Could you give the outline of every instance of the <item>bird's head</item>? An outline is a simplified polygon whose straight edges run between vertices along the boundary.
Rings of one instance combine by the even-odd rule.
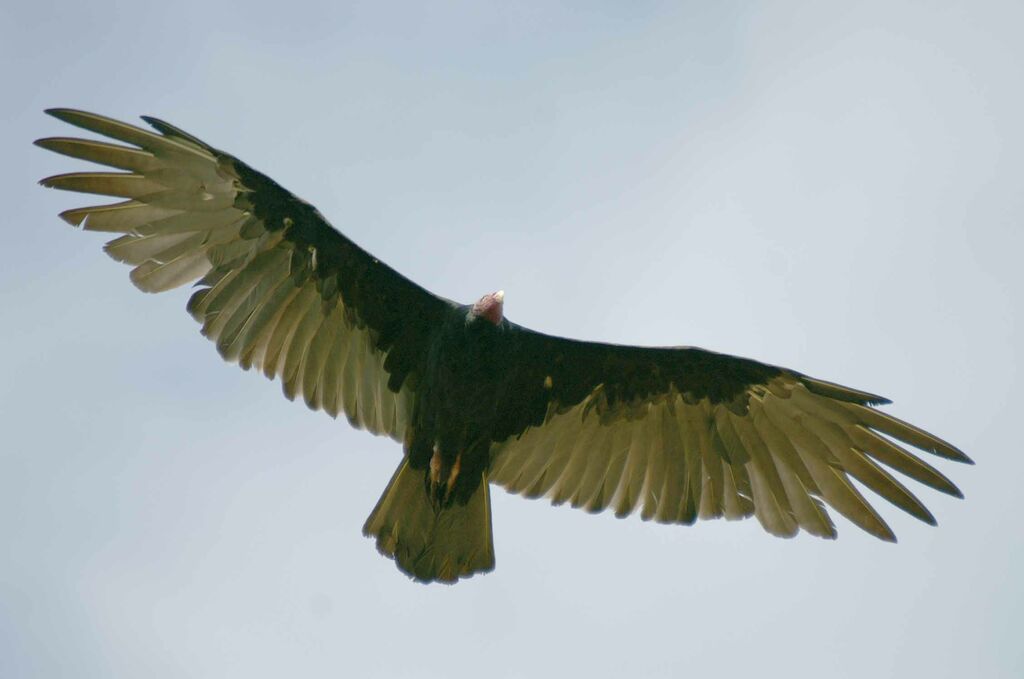
[[[485,295],[478,300],[473,306],[470,313],[475,317],[485,319],[495,325],[499,325],[503,318],[503,307],[504,291],[499,291]]]

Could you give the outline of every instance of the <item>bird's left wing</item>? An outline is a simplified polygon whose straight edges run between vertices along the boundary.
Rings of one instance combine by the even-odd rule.
[[[490,480],[528,497],[549,496],[556,505],[565,502],[595,512],[611,507],[622,517],[640,506],[642,518],[671,523],[692,523],[698,518],[741,518],[754,514],[769,533],[789,537],[801,529],[822,537],[835,537],[835,528],[824,506],[828,504],[866,531],[887,541],[896,539],[889,527],[851,482],[851,478],[921,520],[934,524],[932,514],[885,467],[946,493],[960,497],[960,492],[945,476],[903,447],[909,445],[949,459],[970,462],[962,452],[934,436],[872,408],[886,399],[750,360],[692,348],[646,348],[593,343],[548,336],[510,324],[509,376],[499,408]]]
[[[85,172],[57,175],[41,181],[46,187],[125,198],[120,203],[67,210],[60,215],[66,222],[89,230],[122,234],[104,247],[112,258],[134,266],[130,276],[135,285],[146,292],[159,292],[199,280],[187,307],[225,359],[261,369],[269,377],[279,376],[288,399],[301,395],[309,407],[337,415],[343,412],[352,424],[402,441],[429,334],[452,304],[424,290],[367,253],[337,231],[313,207],[241,161],[158,119],[144,118],[159,134],[94,114],[68,109],[53,109],[46,112],[63,121],[123,143],[61,137],[40,139],[37,145],[65,155],[106,165],[126,172]]]

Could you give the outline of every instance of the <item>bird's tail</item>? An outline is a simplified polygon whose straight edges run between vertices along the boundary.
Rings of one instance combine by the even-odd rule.
[[[443,507],[432,501],[422,470],[413,469],[405,456],[364,526],[363,535],[375,538],[378,550],[384,555],[394,559],[399,569],[421,582],[439,581],[453,584],[460,578],[492,570],[495,563],[491,527],[489,485],[485,475],[466,503],[453,502]]]

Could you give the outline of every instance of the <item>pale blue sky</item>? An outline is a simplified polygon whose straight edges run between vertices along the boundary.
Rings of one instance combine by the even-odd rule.
[[[1024,189],[1023,5],[1018,2],[749,3],[458,3],[120,3],[98,2],[6,3],[0,10],[0,60],[5,238],[0,280],[0,351],[8,360],[0,401],[5,440],[0,455],[0,675],[7,677],[707,677],[1023,676],[1024,540],[1018,509],[1024,466],[1019,433]],[[465,301],[504,287],[509,318],[547,332],[626,343],[691,344],[765,360],[891,397],[888,411],[949,439],[976,459],[977,467],[938,464],[965,490],[965,502],[920,489],[941,524],[934,529],[884,507],[901,543],[883,545],[839,518],[839,541],[771,539],[754,521],[669,527],[582,513],[494,492],[497,571],[452,587],[415,585],[378,554],[359,530],[399,458],[399,447],[286,401],[277,385],[222,363],[183,310],[188,291],[143,296],[101,251],[102,236],[76,232],[55,217],[84,198],[35,187],[38,178],[80,166],[29,145],[34,138],[70,132],[40,111],[49,106],[78,107],[126,119],[155,114],[244,159],[316,205],[338,228],[405,274],[442,295]]]

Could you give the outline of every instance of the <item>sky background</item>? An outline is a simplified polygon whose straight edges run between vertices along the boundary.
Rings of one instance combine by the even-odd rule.
[[[5,211],[0,279],[0,426],[0,675],[7,677],[708,677],[1024,677],[1024,543],[1019,496],[1024,467],[1020,438],[1024,221],[1024,4],[1019,2],[495,3],[121,3],[9,2],[0,6],[0,184]],[[753,521],[670,527],[583,513],[493,491],[497,571],[451,587],[411,583],[359,531],[400,457],[400,447],[284,400],[277,384],[223,363],[183,309],[189,291],[142,295],[100,250],[105,237],[69,229],[55,214],[92,199],[38,188],[37,179],[84,166],[30,146],[35,138],[72,132],[41,112],[52,105],[83,108],[128,120],[155,114],[242,158],[311,202],[348,236],[426,288],[462,302],[503,287],[510,319],[551,333],[623,343],[690,344],[776,363],[893,398],[889,411],[958,444],[978,465],[938,464],[966,493],[962,502],[916,486],[941,525],[934,529],[879,503],[901,543],[882,544],[838,517],[839,541],[772,539]]]

